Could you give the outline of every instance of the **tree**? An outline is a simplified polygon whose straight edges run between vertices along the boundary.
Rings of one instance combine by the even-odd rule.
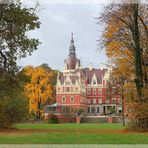
[[[39,43],[38,39],[31,39],[31,38],[27,36],[27,32],[34,29],[39,28],[40,23],[38,20],[39,18],[35,15],[34,10],[33,8],[22,8],[21,3],[19,2],[14,2],[16,3],[6,4],[0,4],[0,52],[0,68],[3,69],[7,70],[8,73],[14,74],[18,69],[16,61],[20,58],[26,57],[28,53],[29,55],[35,50],[36,50]]]
[[[35,14],[35,9],[31,8],[23,8],[20,2],[18,1],[13,2],[15,3],[1,3],[0,6],[0,77],[1,75],[0,84],[0,104],[1,108],[0,115],[0,126],[2,127],[6,127],[10,126],[15,122],[25,117],[24,111],[25,109],[26,100],[22,100],[23,97],[21,91],[17,73],[18,73],[19,68],[17,65],[17,60],[25,57],[29,54],[30,55],[35,49],[36,51],[38,44],[39,46],[39,41],[38,39],[34,39],[27,36],[27,32],[35,29],[39,28],[40,24],[39,19]]]
[[[26,67],[24,69],[26,76],[28,76],[30,78],[30,82],[25,84],[25,94],[29,102],[29,112],[31,113],[32,111],[36,113],[35,114],[37,119],[40,119],[42,110],[43,110],[43,106],[50,97],[51,99],[53,89],[52,88],[52,83],[51,85],[53,75],[52,71],[50,72],[46,69],[40,66],[34,68],[30,66]]]
[[[53,73],[52,80],[51,78],[52,90],[52,99],[49,99],[47,103],[50,104],[55,103],[56,99],[55,101],[56,95],[56,88],[57,76],[59,71],[57,70],[55,70],[49,67],[47,63],[43,63],[42,65],[39,65],[48,71]]]
[[[125,97],[126,99],[125,92],[125,88],[126,80],[126,76],[124,76],[124,75],[120,73],[120,75],[116,74],[118,73],[118,69],[117,71],[115,70],[114,70],[112,75],[113,75],[111,79],[114,80],[115,83],[111,86],[111,87],[115,89],[114,91],[115,92],[111,94],[113,95],[117,95],[121,97],[122,107],[122,121],[124,127],[125,125],[125,104],[126,102]]]
[[[142,99],[143,93],[143,88],[148,85],[148,51],[148,28],[147,23],[148,5],[144,5],[140,4],[140,1],[136,1],[136,3],[132,3],[131,1],[127,0],[128,4],[124,3],[120,4],[112,4],[106,7],[100,18],[100,20],[106,24],[105,32],[103,35],[104,38],[103,43],[105,46],[108,57],[114,59],[118,69],[121,73],[125,72],[125,68],[126,70],[131,72],[131,74],[126,76],[129,81],[134,78],[135,87],[137,92],[138,98],[136,100],[138,104],[140,103],[142,104],[147,102],[148,98]],[[135,120],[138,120],[139,116],[136,116]],[[141,108],[142,112],[144,108]]]
[[[0,99],[0,128],[8,128],[12,126],[13,124],[18,122],[22,120],[23,119],[25,119],[28,115],[28,105],[27,101],[23,98],[21,94],[19,95],[13,95],[11,98],[7,97],[6,97],[2,99]]]

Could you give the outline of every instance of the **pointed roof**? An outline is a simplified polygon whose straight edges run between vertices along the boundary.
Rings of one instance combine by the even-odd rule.
[[[73,37],[73,33],[71,33],[71,38],[69,50],[69,56],[76,56],[75,49],[74,41]]]
[[[76,56],[76,52],[74,51],[76,51],[74,43],[73,34],[72,32],[71,35],[71,39],[69,48],[69,52],[68,57],[66,61],[68,69],[70,70],[74,70],[76,67],[76,66],[77,61],[80,66],[80,61],[78,60]]]

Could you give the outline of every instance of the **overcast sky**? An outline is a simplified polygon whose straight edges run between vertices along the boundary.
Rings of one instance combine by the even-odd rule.
[[[38,50],[33,52],[32,56],[28,56],[28,57],[19,61],[19,65],[22,66],[31,65],[35,66],[39,65],[43,63],[47,63],[51,68],[56,69],[62,70],[64,65],[64,61],[67,57],[70,43],[71,33],[72,31],[74,34],[74,38],[76,50],[77,57],[81,59],[82,67],[88,67],[92,62],[93,67],[98,68],[100,67],[100,63],[104,63],[107,59],[103,51],[100,52],[102,46],[98,45],[97,41],[102,31],[103,27],[97,24],[95,17],[99,15],[103,7],[102,4],[60,4],[40,3],[40,8],[44,8],[36,13],[39,15],[41,23],[40,29],[31,32],[28,34],[32,37],[39,38],[42,43],[38,48]]]

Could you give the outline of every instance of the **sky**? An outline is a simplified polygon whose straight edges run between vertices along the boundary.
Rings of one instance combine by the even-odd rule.
[[[94,68],[100,68],[100,66],[108,60],[103,50],[97,41],[100,37],[104,28],[101,24],[97,24],[95,17],[99,16],[103,8],[103,4],[97,3],[44,3],[40,2],[40,5],[37,10],[37,15],[39,16],[41,24],[40,29],[32,31],[27,34],[32,38],[39,38],[41,43],[38,47],[38,50],[33,52],[32,55],[18,61],[18,65],[23,67],[29,65],[37,66],[43,63],[47,63],[50,67],[54,69],[63,70],[64,65],[64,61],[68,55],[71,36],[71,32],[73,31],[76,50],[77,57],[81,60],[82,67],[89,67],[90,63]],[[34,4],[29,4],[30,7]],[[28,5],[26,2],[24,5]]]

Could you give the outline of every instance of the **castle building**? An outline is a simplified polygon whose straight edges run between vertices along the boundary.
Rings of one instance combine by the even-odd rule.
[[[82,68],[81,65],[80,60],[77,58],[76,53],[76,49],[74,44],[73,33],[72,35],[69,50],[68,58],[64,61],[64,68],[63,72],[60,72],[57,77],[56,94],[56,103],[62,106],[66,106],[70,108],[70,112],[74,112],[74,110],[79,109],[83,109],[87,114],[88,115],[104,115],[108,114],[112,112],[118,114],[122,112],[121,102],[121,98],[117,95],[111,95],[113,90],[109,85],[110,81],[110,77],[111,69],[96,69],[91,67],[87,68]]]

